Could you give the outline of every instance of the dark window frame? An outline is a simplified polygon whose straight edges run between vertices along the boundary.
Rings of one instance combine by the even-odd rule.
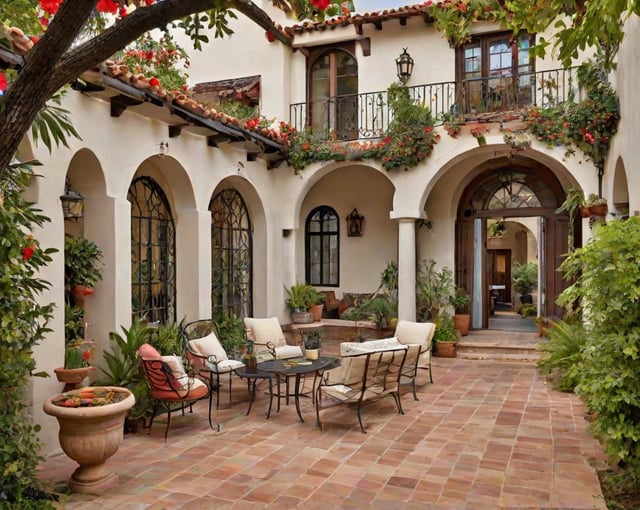
[[[339,287],[340,283],[340,218],[336,211],[332,207],[325,205],[321,205],[310,211],[305,221],[305,282],[311,285],[326,287]],[[327,263],[330,265],[331,251],[329,248],[325,253],[323,240],[328,237],[328,244],[331,245],[331,237],[335,237],[335,258],[337,267],[335,273],[335,282],[331,282],[331,270],[325,275],[323,269]],[[312,243],[312,238],[320,237],[320,248],[319,261],[315,262],[320,267],[320,275],[318,281],[312,281],[312,265],[314,262],[311,255]],[[311,231],[310,227],[311,221],[318,221],[313,218],[318,214],[322,216],[319,231]],[[335,229],[329,230],[325,230],[324,226],[332,222],[330,221],[335,221]],[[329,256],[329,261],[324,260]]]

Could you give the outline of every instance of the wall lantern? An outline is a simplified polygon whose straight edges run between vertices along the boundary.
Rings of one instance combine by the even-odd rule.
[[[395,60],[397,71],[397,76],[401,83],[406,83],[409,79],[411,77],[414,65],[414,60],[407,51],[407,48],[403,48],[403,53]]]
[[[363,227],[364,217],[359,214],[356,208],[347,216],[348,236],[351,237],[358,237],[362,236],[363,232]]]
[[[73,188],[68,178],[66,179],[64,195],[60,196],[63,210],[63,217],[66,219],[78,219],[83,217],[84,203],[84,197]]]

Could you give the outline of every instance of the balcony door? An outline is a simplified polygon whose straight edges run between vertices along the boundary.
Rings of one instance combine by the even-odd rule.
[[[334,135],[339,140],[349,140],[358,138],[358,70],[357,63],[352,51],[340,48],[325,49],[310,54],[309,93],[310,100],[309,107],[310,126],[316,134],[327,138]]]
[[[475,36],[471,42],[464,45],[458,50],[457,57],[458,80],[462,82],[464,95],[461,99],[462,107],[465,113],[482,113],[488,111],[501,111],[513,109],[530,104],[535,87],[534,61],[529,52],[534,41],[533,36],[525,35],[514,41],[510,33]]]

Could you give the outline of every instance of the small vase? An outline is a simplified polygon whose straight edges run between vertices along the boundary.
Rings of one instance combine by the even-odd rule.
[[[319,349],[305,349],[305,356],[307,360],[317,360],[319,356]]]

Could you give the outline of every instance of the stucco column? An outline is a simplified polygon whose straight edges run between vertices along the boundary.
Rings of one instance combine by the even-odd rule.
[[[404,320],[415,321],[416,317],[415,288],[416,284],[416,245],[415,218],[398,218],[398,318]]]

